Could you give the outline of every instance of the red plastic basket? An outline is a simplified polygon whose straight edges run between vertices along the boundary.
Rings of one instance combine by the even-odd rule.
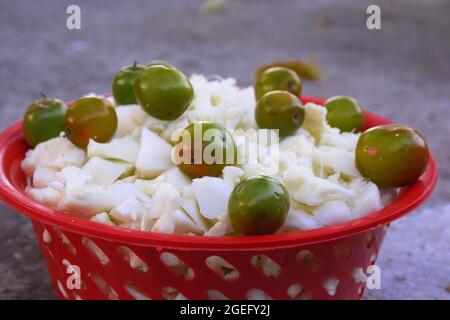
[[[435,161],[432,155],[427,169],[418,182],[404,189],[395,202],[378,212],[338,225],[312,230],[276,235],[238,237],[207,237],[172,235],[136,231],[95,223],[52,210],[28,198],[25,194],[26,179],[19,165],[28,147],[22,136],[20,121],[0,134],[0,196],[8,205],[32,220],[37,240],[45,258],[56,293],[62,299],[226,299],[244,299],[254,297],[280,299],[360,299],[366,286],[353,275],[375,263],[384,235],[390,222],[412,211],[429,197],[437,183],[437,170]],[[385,118],[365,112],[366,128],[391,122]],[[210,265],[212,257],[220,257],[228,263],[226,268],[218,268]],[[262,260],[275,262],[275,272],[266,272],[258,262]],[[78,274],[81,286],[74,288],[70,285]],[[303,102],[323,103],[321,99],[303,98]],[[326,289],[327,284],[335,284],[335,292]],[[172,258],[178,257],[176,265],[164,258]],[[136,258],[140,261],[136,266]]]

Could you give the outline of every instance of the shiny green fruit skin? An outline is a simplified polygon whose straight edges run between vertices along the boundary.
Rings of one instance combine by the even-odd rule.
[[[278,129],[281,137],[292,135],[300,128],[303,123],[305,116],[305,110],[301,102],[298,97],[286,91],[271,91],[259,99],[255,111],[256,122],[260,128],[271,129]]]
[[[67,107],[64,102],[56,99],[43,98],[35,101],[27,108],[23,118],[23,129],[24,137],[28,144],[33,147],[40,143],[56,137],[63,131],[64,118],[67,110]]]
[[[161,65],[174,68],[173,67],[168,61],[162,60],[153,60],[149,62],[146,66],[147,67],[149,67],[157,65]]]
[[[192,86],[188,78],[181,72],[175,68],[162,65],[155,65],[145,69],[137,78],[134,85],[134,92],[138,102],[146,113],[160,120],[175,120],[185,112],[192,100],[194,95]]]
[[[290,205],[290,201],[288,192],[284,186],[277,180],[273,178],[264,176],[255,176],[242,181],[235,187],[230,196],[228,204],[228,211],[230,222],[235,231],[243,235],[254,235],[271,234],[277,231],[283,225],[288,213]]]
[[[98,97],[82,97],[74,102],[67,111],[64,123],[64,127],[67,137],[76,145],[82,148],[86,147],[90,138],[97,142],[102,143],[108,142],[115,134],[118,124],[118,118],[114,106],[105,99]]]
[[[235,164],[237,151],[233,136],[223,127],[216,123],[196,123],[190,125],[184,129],[180,136],[179,142],[181,147],[186,146],[186,149],[189,153],[190,163],[182,163],[177,166],[192,179],[207,176],[217,177],[221,175],[224,167]],[[195,139],[206,140],[209,129],[214,130],[214,136],[219,140],[210,141],[206,141],[197,144],[201,147],[201,155],[204,155],[205,148],[209,148],[211,151],[215,143],[218,151],[221,148],[223,157],[221,163],[207,163],[203,157],[200,159],[202,163],[195,163]],[[231,160],[226,158],[227,152],[232,158]]]
[[[327,121],[331,127],[339,128],[341,132],[360,132],[363,128],[364,123],[364,119],[363,110],[356,100],[350,97],[344,96],[337,96],[329,98],[324,105],[327,109]]]
[[[298,97],[300,97],[302,90],[302,84],[301,80],[298,76],[293,70],[283,67],[275,67],[265,70],[257,79],[255,85],[255,95],[257,100],[261,98],[265,94],[271,91],[280,90],[287,91]]]
[[[136,78],[146,67],[142,65],[135,64],[133,65],[124,67],[119,70],[115,76],[112,86],[112,91],[116,104],[119,105],[138,104],[134,94],[133,88]]]
[[[362,133],[358,141],[356,148],[356,166],[362,175],[376,184],[380,187],[400,187],[408,185],[416,181],[426,169],[429,159],[429,150],[426,142],[422,136],[415,130],[406,126],[397,124],[390,124],[371,128]]]

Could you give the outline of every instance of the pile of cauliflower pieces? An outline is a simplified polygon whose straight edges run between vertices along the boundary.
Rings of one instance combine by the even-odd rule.
[[[338,129],[330,127],[326,121],[326,108],[312,103],[305,104],[305,122],[295,135],[282,139],[279,144],[278,171],[268,170],[273,163],[271,157],[265,160],[262,154],[258,162],[225,167],[220,177],[204,177],[191,180],[172,162],[172,133],[192,123],[203,121],[216,122],[228,129],[241,129],[258,128],[253,115],[256,104],[252,87],[242,89],[237,87],[234,79],[209,78],[199,75],[192,75],[190,79],[194,88],[195,98],[186,112],[175,121],[162,121],[147,115],[138,104],[117,107],[118,127],[114,138],[107,143],[89,142],[86,150],[80,149],[67,139],[63,133],[58,137],[39,144],[34,150],[29,150],[21,166],[29,180],[26,193],[37,202],[66,213],[87,218],[93,221],[138,230],[174,234],[216,236],[234,235],[228,219],[227,206],[229,196],[235,185],[245,178],[255,175],[270,175],[280,180],[290,193],[291,206],[285,224],[278,232],[312,229],[344,222],[363,216],[380,209],[392,201],[396,194],[396,190],[381,190],[373,183],[364,179],[354,165],[354,153],[359,134],[353,133],[340,133]],[[244,148],[243,137],[230,130],[236,142],[238,153]]]

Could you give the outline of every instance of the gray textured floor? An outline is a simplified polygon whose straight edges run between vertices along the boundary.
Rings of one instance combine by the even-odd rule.
[[[450,132],[450,62],[449,21],[450,0],[383,1],[365,0],[339,1],[328,0],[310,1],[289,1],[229,0],[226,11],[210,16],[200,15],[198,9],[202,1],[77,1],[82,11],[82,31],[70,31],[65,28],[66,6],[76,1],[42,0],[38,2],[0,0],[0,130],[19,118],[27,105],[43,91],[52,96],[69,99],[94,91],[101,93],[110,91],[110,82],[116,69],[135,60],[145,62],[158,57],[169,60],[187,73],[195,72],[236,77],[241,85],[250,85],[252,72],[259,64],[275,59],[317,57],[328,78],[321,84],[306,83],[304,94],[322,96],[341,94],[353,95],[369,110],[418,128],[427,139],[438,160],[440,171],[439,187],[426,206],[394,224],[386,239],[379,262],[383,274],[382,290],[368,292],[367,298],[388,299],[450,299],[450,173],[448,139]],[[45,299],[54,298],[45,269],[33,238],[31,226],[27,221],[0,204],[0,299]],[[370,31],[365,28],[365,9],[370,4],[380,4],[382,9],[382,31]]]

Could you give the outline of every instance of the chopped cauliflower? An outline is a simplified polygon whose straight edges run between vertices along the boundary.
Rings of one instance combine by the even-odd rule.
[[[208,219],[215,219],[227,212],[228,199],[232,190],[231,186],[229,185],[222,179],[214,177],[201,177],[203,178],[194,179],[192,183],[192,189],[199,204],[201,214]]]
[[[116,138],[107,143],[99,143],[91,139],[87,147],[87,154],[89,158],[96,157],[100,157],[106,159],[120,160],[128,162],[134,165],[136,161],[138,155],[139,147],[139,143],[135,141],[135,139],[130,136],[124,136],[126,137]]]
[[[308,103],[304,106],[305,108],[305,118],[303,123],[302,128],[310,133],[315,139],[316,145],[321,141],[322,135],[333,130],[328,124],[326,120],[326,116],[327,112],[327,109],[313,103]]]
[[[172,146],[163,139],[160,136],[144,127],[141,136],[141,142],[136,161],[136,168],[139,175],[144,178],[153,178],[169,169],[174,165],[171,158]]]
[[[42,167],[51,168],[59,171],[67,166],[82,166],[86,160],[86,153],[81,149],[76,146],[65,137],[57,137],[36,145],[35,149],[27,152],[25,158],[22,162],[22,168],[28,176],[32,176],[38,167]]]
[[[112,161],[97,157],[93,157],[81,168],[85,170],[92,176],[94,183],[101,184],[111,184],[115,182],[120,177],[133,169],[132,165],[124,161]]]
[[[343,201],[334,200],[328,201],[323,203],[315,209],[313,210],[313,214],[316,219],[321,223],[326,226],[328,225],[332,225],[345,222],[352,218],[351,212],[351,208]]]
[[[52,188],[48,187],[42,188],[35,188],[29,187],[26,189],[26,193],[32,198],[38,202],[44,205],[51,207],[56,207],[58,204],[60,200],[60,193],[56,190]]]
[[[146,120],[148,116],[142,109],[139,105],[123,105],[115,109],[117,114],[118,122],[118,127],[114,136],[120,138],[132,134],[134,130],[142,126]]]
[[[297,202],[312,206],[321,204],[327,201],[336,200],[349,201],[354,195],[354,191],[325,179],[315,176],[313,171],[311,169],[304,167],[295,167],[285,171],[283,178],[285,185],[289,192],[292,199]]]
[[[109,211],[124,201],[129,197],[134,195],[138,195],[142,192],[133,184],[129,183],[116,183],[111,185],[95,185],[73,186],[66,188],[62,195],[61,199],[58,205],[58,209],[64,211],[71,212],[86,216],[90,216],[105,211]]]
[[[122,202],[110,211],[110,217],[116,222],[120,224],[125,223],[140,222],[147,211],[151,210],[152,204],[152,199],[144,194],[138,194],[137,196],[133,195],[127,198]]]
[[[93,216],[90,220],[90,221],[97,222],[114,226],[115,225],[111,219],[107,212],[102,212]]]
[[[254,116],[256,104],[253,87],[239,88],[234,79],[193,75],[189,77],[195,93],[192,103],[180,117],[172,121],[160,120],[146,114],[138,104],[117,107],[118,127],[113,139],[105,144],[90,140],[86,151],[77,147],[63,135],[39,144],[27,152],[21,166],[28,179],[27,195],[43,205],[87,218],[92,221],[136,230],[191,235],[226,236],[235,234],[228,217],[228,201],[233,188],[244,179],[257,175],[267,175],[279,179],[289,191],[291,205],[284,224],[277,232],[281,233],[299,230],[308,230],[345,222],[379,210],[393,201],[399,191],[394,189],[380,190],[376,185],[362,177],[355,166],[354,159],[359,133],[341,132],[326,122],[327,109],[314,103],[305,104],[305,121],[295,134],[280,140],[273,130],[262,129],[267,135],[256,135],[246,129],[258,129]],[[184,128],[197,121],[216,122],[227,128],[235,140],[238,162],[233,166],[226,166],[220,176],[192,179],[176,166],[172,158],[175,142]],[[265,275],[275,276],[278,269],[263,257],[254,261]],[[231,267],[214,258],[209,264],[221,272],[226,269],[226,278],[233,274]],[[338,283],[332,277],[323,283],[330,295],[335,294]]]

